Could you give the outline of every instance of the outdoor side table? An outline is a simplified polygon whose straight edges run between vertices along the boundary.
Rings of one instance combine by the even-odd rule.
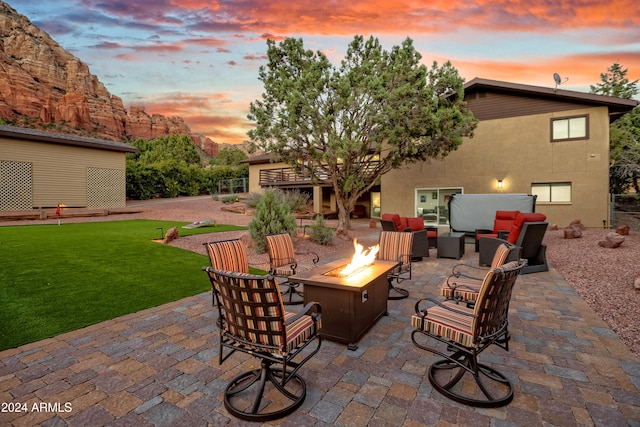
[[[465,233],[459,232],[450,232],[439,234],[437,238],[438,239],[437,256],[439,258],[452,258],[459,259],[463,256],[465,249]]]

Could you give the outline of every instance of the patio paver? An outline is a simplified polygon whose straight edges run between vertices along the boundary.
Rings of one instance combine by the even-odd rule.
[[[438,295],[439,282],[459,260],[435,259],[435,250],[431,250],[432,257],[414,264],[413,280],[402,283],[411,292],[408,299],[389,302],[389,315],[382,318],[361,338],[357,351],[348,351],[345,345],[325,340],[319,353],[300,371],[308,386],[307,398],[298,412],[268,425],[407,426],[440,425],[533,426],[537,425],[586,426],[640,426],[640,360],[554,270],[519,277],[510,308],[510,329],[512,336],[509,353],[497,348],[487,349],[480,358],[506,374],[515,383],[515,399],[506,407],[494,409],[471,408],[452,402],[431,389],[425,370],[436,357],[412,346],[410,319],[417,298]],[[237,373],[250,358],[244,355],[231,356],[222,366],[218,365],[218,337],[210,293],[204,293],[0,353],[0,425],[18,426],[107,425],[164,426],[220,426],[239,423],[225,411],[220,395],[228,379]],[[462,263],[478,260],[472,246],[468,245]]]

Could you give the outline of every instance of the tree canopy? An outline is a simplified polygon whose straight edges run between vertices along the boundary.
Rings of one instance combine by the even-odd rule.
[[[238,147],[224,147],[220,149],[216,157],[213,159],[212,164],[222,166],[239,166],[241,161],[248,158],[247,154]]]
[[[637,106],[635,109],[618,119],[610,125],[610,191],[617,194],[627,192],[631,185],[640,194],[640,110]],[[618,63],[614,63],[606,72],[600,74],[601,83],[590,86],[592,94],[593,93],[630,99],[640,91],[637,86],[638,80],[630,81],[626,76],[629,70],[624,68]]]
[[[265,85],[262,97],[250,104],[249,119],[256,122],[256,128],[247,132],[253,147],[275,154],[295,170],[315,182],[330,181],[336,194],[340,228],[349,228],[349,215],[359,197],[373,186],[383,174],[408,163],[443,157],[459,146],[464,136],[471,136],[477,122],[463,100],[463,80],[449,61],[440,67],[435,61],[429,69],[421,63],[421,55],[416,51],[409,37],[389,51],[384,50],[377,39],[355,36],[339,66],[334,66],[323,53],[305,49],[302,39],[288,38],[278,44],[271,40],[267,41],[268,64],[259,68],[259,79]]]
[[[611,124],[610,129],[610,186],[613,193],[619,194],[627,192],[629,187],[633,187],[637,193],[640,193],[640,107],[636,108]]]
[[[593,93],[630,99],[639,92],[637,85],[638,79],[632,82],[631,83],[627,77],[628,69],[624,69],[620,64],[615,63],[608,68],[606,73],[601,73],[600,76],[601,82],[590,86],[591,93]]]

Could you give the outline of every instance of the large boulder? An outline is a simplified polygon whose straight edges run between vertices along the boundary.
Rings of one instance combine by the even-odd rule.
[[[623,235],[629,235],[629,231],[630,229],[628,225],[623,225],[618,227],[617,227],[615,232],[618,234]]]
[[[616,248],[618,247],[624,242],[625,238],[617,233],[613,232],[609,232],[606,237],[605,240],[601,241],[598,242],[599,246],[606,248]]]
[[[164,237],[163,242],[165,244],[167,244],[172,241],[178,239],[179,235],[177,227],[171,227],[167,232]]]

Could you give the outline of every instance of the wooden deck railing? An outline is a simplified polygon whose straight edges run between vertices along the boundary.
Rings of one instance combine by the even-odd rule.
[[[274,186],[311,184],[311,178],[295,172],[292,168],[274,168],[272,169],[264,169],[259,171],[259,185],[263,187]],[[318,180],[313,184],[331,184],[331,180],[329,175],[325,173],[322,173],[317,176]],[[364,163],[363,167],[367,169],[374,169],[377,165],[378,161],[373,161],[368,163]]]
[[[297,173],[291,168],[277,168],[271,169],[260,170],[259,179],[259,186],[272,186],[311,183],[311,179],[301,174]],[[325,174],[321,174],[319,177],[320,184],[329,182],[329,177]]]

